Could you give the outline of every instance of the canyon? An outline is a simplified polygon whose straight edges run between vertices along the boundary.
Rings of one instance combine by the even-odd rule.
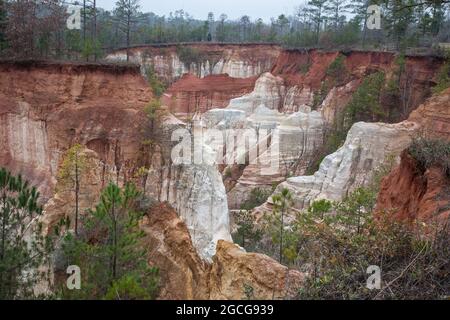
[[[108,55],[105,64],[83,64],[34,61],[0,61],[0,166],[21,174],[40,190],[44,207],[43,221],[48,232],[61,218],[72,215],[74,208],[74,194],[70,187],[58,177],[63,155],[75,144],[81,144],[89,164],[81,177],[80,206],[83,212],[95,205],[101,191],[110,180],[120,185],[132,181],[142,188],[152,205],[142,208],[148,213],[140,225],[146,235],[145,243],[149,264],[160,268],[162,281],[159,299],[245,299],[245,287],[251,285],[255,299],[293,299],[308,275],[288,268],[265,255],[247,252],[232,242],[230,212],[238,209],[256,187],[277,194],[283,187],[292,191],[295,210],[302,211],[318,198],[339,201],[356,188],[371,183],[373,173],[391,157],[395,162],[394,169],[383,180],[377,206],[377,211],[394,211],[399,220],[449,216],[449,182],[437,167],[422,172],[405,152],[414,137],[423,130],[444,139],[450,140],[450,90],[431,97],[431,89],[443,59],[431,56],[405,56],[404,72],[407,76],[408,102],[387,122],[356,122],[350,128],[343,144],[335,152],[326,155],[314,175],[308,175],[312,163],[325,142],[328,128],[333,127],[356,91],[367,76],[384,71],[387,80],[394,78],[397,68],[396,55],[388,52],[352,51],[286,50],[274,45],[238,45],[197,44],[134,47],[130,49],[132,65],[116,64],[126,60],[126,51],[118,50]],[[191,130],[195,124],[203,129],[268,131],[271,135],[244,148],[219,149],[219,156],[250,157],[252,148],[256,148],[254,163],[215,163],[216,155],[206,139],[201,142],[200,153],[209,160],[207,164],[173,164],[174,132]],[[156,123],[151,125],[145,108],[157,98],[146,80],[152,71],[168,86],[161,98]],[[330,73],[330,67],[338,57],[343,59],[339,77]],[[255,211],[271,212],[272,202],[270,198]],[[267,169],[268,157],[278,158],[278,166]]]

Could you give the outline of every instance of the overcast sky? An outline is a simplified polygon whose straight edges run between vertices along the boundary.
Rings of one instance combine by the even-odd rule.
[[[281,14],[292,14],[295,8],[305,0],[141,0],[141,9],[145,12],[153,12],[159,15],[166,15],[179,9],[182,9],[198,19],[206,19],[208,12],[214,12],[216,19],[222,13],[228,14],[229,19],[236,19],[246,14],[250,16],[253,20],[257,18],[262,18],[266,21],[270,21],[270,17],[276,17]],[[110,10],[114,7],[116,0],[97,0],[98,6]]]

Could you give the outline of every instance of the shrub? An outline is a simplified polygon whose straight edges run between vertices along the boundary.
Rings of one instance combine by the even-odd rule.
[[[448,58],[446,63],[441,67],[437,76],[437,83],[435,87],[434,86],[432,90],[434,94],[437,94],[441,92],[450,87],[450,58]]]
[[[450,252],[450,232],[446,226],[437,229],[437,238],[422,239],[403,225],[394,222],[389,219],[382,219],[376,222],[370,220],[364,223],[364,233],[360,234],[346,232],[339,223],[335,224],[328,222],[311,226],[308,236],[304,238],[300,250],[300,258],[311,263],[311,277],[307,279],[305,286],[299,292],[299,299],[445,299],[450,293],[450,284],[448,280],[450,273],[450,263],[448,259]],[[368,277],[367,268],[372,265],[381,266],[381,290],[369,290],[366,285]]]
[[[326,130],[324,142],[322,146],[316,150],[314,155],[310,162],[306,171],[306,175],[313,175],[319,168],[321,164],[325,157],[335,152],[344,144],[347,134],[347,130],[338,127],[342,125],[337,124],[335,129]]]
[[[224,179],[227,179],[232,177],[232,172],[231,168],[227,167],[225,170],[224,175]]]
[[[380,101],[381,91],[384,85],[385,79],[385,74],[381,71],[367,76],[354,94],[350,102],[347,106],[346,111],[347,115],[345,120],[349,122],[348,128],[352,124],[358,121],[375,121],[386,114],[382,110]]]
[[[335,80],[335,84],[338,85],[343,82],[347,74],[347,70],[345,66],[345,56],[341,54],[339,54],[336,58],[328,67],[326,73],[327,76],[331,77]]]
[[[409,149],[409,153],[418,163],[423,169],[428,169],[432,167],[437,165],[442,167],[445,174],[450,178],[450,142],[445,141],[440,139],[433,139],[425,138],[421,137],[421,138],[414,139]]]
[[[330,86],[327,80],[326,80],[321,83],[321,87],[314,93],[313,102],[313,109],[317,109],[323,102],[327,96],[329,91]]]
[[[180,60],[188,67],[192,64],[199,64],[206,60],[206,58],[205,54],[201,53],[198,49],[190,47],[179,45],[181,46],[177,46],[176,52]]]
[[[152,90],[155,97],[159,98],[162,96],[166,89],[166,87],[162,81],[158,78],[158,76],[155,71],[153,66],[150,66],[146,68],[146,74],[148,82]]]
[[[141,194],[133,184],[128,184],[122,189],[111,183],[102,191],[98,205],[93,210],[89,210],[82,218],[83,231],[78,237],[67,232],[62,243],[62,252],[65,265],[77,265],[83,270],[82,277],[81,290],[68,291],[64,283],[60,283],[60,296],[65,299],[141,299],[154,298],[157,293],[159,280],[158,269],[148,265],[147,257],[143,243],[145,234],[139,227],[139,222],[143,217],[143,213],[136,210]]]
[[[248,250],[254,250],[256,245],[261,239],[262,232],[256,227],[255,220],[253,216],[250,211],[241,210],[236,218],[237,230],[233,235],[233,239],[234,239],[236,243]]]
[[[299,215],[296,222],[299,232],[297,241],[298,259],[311,275],[299,292],[299,299],[435,299],[444,298],[450,294],[450,284],[447,280],[450,275],[450,262],[447,258],[450,252],[450,234],[448,224],[439,226],[427,226],[428,230],[434,228],[437,236],[433,238],[423,237],[424,232],[417,232],[400,223],[395,222],[386,214],[381,214],[376,220],[372,219],[375,196],[372,189],[359,188],[336,206],[336,215],[330,214],[321,220],[310,210]],[[381,290],[368,290],[367,285],[367,268],[373,265],[382,267],[381,279],[382,283]]]
[[[151,273],[150,280],[151,280],[149,284],[141,283],[141,277],[134,274],[129,274],[124,276],[118,280],[113,282],[112,286],[109,289],[104,298],[106,300],[150,300],[156,297],[152,295],[157,291],[158,281],[155,280],[158,278],[158,269],[150,269],[149,273]],[[149,286],[150,290],[146,288]]]
[[[255,188],[254,190],[253,188],[248,199],[241,204],[241,209],[244,210],[251,210],[265,203],[265,202],[269,197],[272,193],[271,190],[266,190],[259,188]]]
[[[27,299],[45,298],[43,293],[41,298],[35,291],[36,286],[49,284],[51,279],[50,273],[38,268],[48,265],[51,261],[54,245],[53,236],[43,237],[43,226],[41,220],[43,209],[40,203],[39,192],[20,176],[15,176],[0,166],[0,284],[0,300]]]

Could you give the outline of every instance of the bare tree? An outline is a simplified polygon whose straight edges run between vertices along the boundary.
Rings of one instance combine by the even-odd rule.
[[[129,51],[131,35],[131,29],[133,24],[137,22],[138,11],[140,7],[139,0],[118,0],[116,3],[115,13],[119,23],[120,30],[126,34],[127,58],[127,63],[129,60]]]
[[[44,0],[40,1],[32,0],[16,0],[6,2],[8,12],[5,32],[7,41],[11,50],[11,54],[17,57],[25,57],[48,56],[54,44],[54,38],[63,27],[66,19],[66,13],[59,0]]]
[[[5,36],[6,18],[6,5],[4,0],[0,0],[0,51],[3,50],[5,43]]]
[[[241,17],[239,22],[241,30],[241,41],[246,41],[248,37],[249,28],[251,24],[250,17],[247,15],[245,15]]]

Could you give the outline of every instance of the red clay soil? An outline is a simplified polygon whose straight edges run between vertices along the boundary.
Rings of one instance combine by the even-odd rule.
[[[221,108],[226,107],[231,99],[244,95],[253,91],[257,77],[247,78],[234,78],[230,77],[226,74],[208,76],[204,78],[199,78],[190,74],[186,74],[168,89],[162,100],[163,104],[168,106],[171,112],[176,114],[183,113],[205,112],[213,108]]]
[[[385,211],[393,213],[394,218],[411,221],[415,219],[424,220],[435,218],[444,220],[450,216],[450,179],[443,172],[442,168],[435,166],[426,170],[419,167],[414,159],[405,151],[402,156],[400,165],[396,168],[383,180],[378,200],[377,207],[378,212]],[[450,88],[431,98],[412,113],[409,120],[420,124],[422,132],[428,136],[435,137],[450,141]]]
[[[311,87],[315,90],[319,89],[322,81],[325,77],[328,66],[334,61],[338,54],[338,52],[333,52],[327,53],[314,50],[307,51],[291,50],[285,50],[280,55],[271,72],[275,75],[280,76],[284,78],[288,86],[293,86],[295,85]]]
[[[429,136],[436,136],[450,141],[450,88],[433,97],[410,114],[409,120],[420,124],[424,132]]]
[[[6,167],[14,172],[22,172],[33,185],[38,185],[44,197],[52,197],[57,167],[61,155],[76,142],[91,147],[107,165],[118,165],[122,168],[121,175],[132,175],[127,170],[134,170],[137,165],[142,139],[141,131],[146,125],[148,120],[143,110],[153,97],[151,90],[137,67],[130,68],[96,65],[86,65],[31,62],[24,63],[0,62],[0,166]]]
[[[292,86],[296,85],[300,87],[309,86],[315,91],[319,90],[323,81],[327,79],[327,69],[339,54],[339,52],[327,52],[315,50],[285,50],[280,55],[271,72],[275,75],[280,76],[284,78],[288,86]],[[433,78],[442,63],[442,59],[429,56],[417,56],[413,57],[407,56],[406,61],[405,73],[408,75],[408,80],[413,82],[410,106],[419,105],[429,94],[429,88],[434,82]],[[369,74],[378,71],[383,71],[389,74],[396,68],[395,60],[396,56],[392,53],[386,52],[356,51],[342,52],[345,57],[345,66],[348,73],[346,83],[352,79],[360,79]]]
[[[377,212],[383,212],[392,213],[392,217],[396,220],[403,221],[412,222],[416,220],[425,221],[433,220],[444,221],[450,217],[450,179],[443,173],[442,168],[436,166],[426,170],[419,167],[414,159],[405,151],[402,155],[400,165],[395,169],[383,180],[377,204]]]

